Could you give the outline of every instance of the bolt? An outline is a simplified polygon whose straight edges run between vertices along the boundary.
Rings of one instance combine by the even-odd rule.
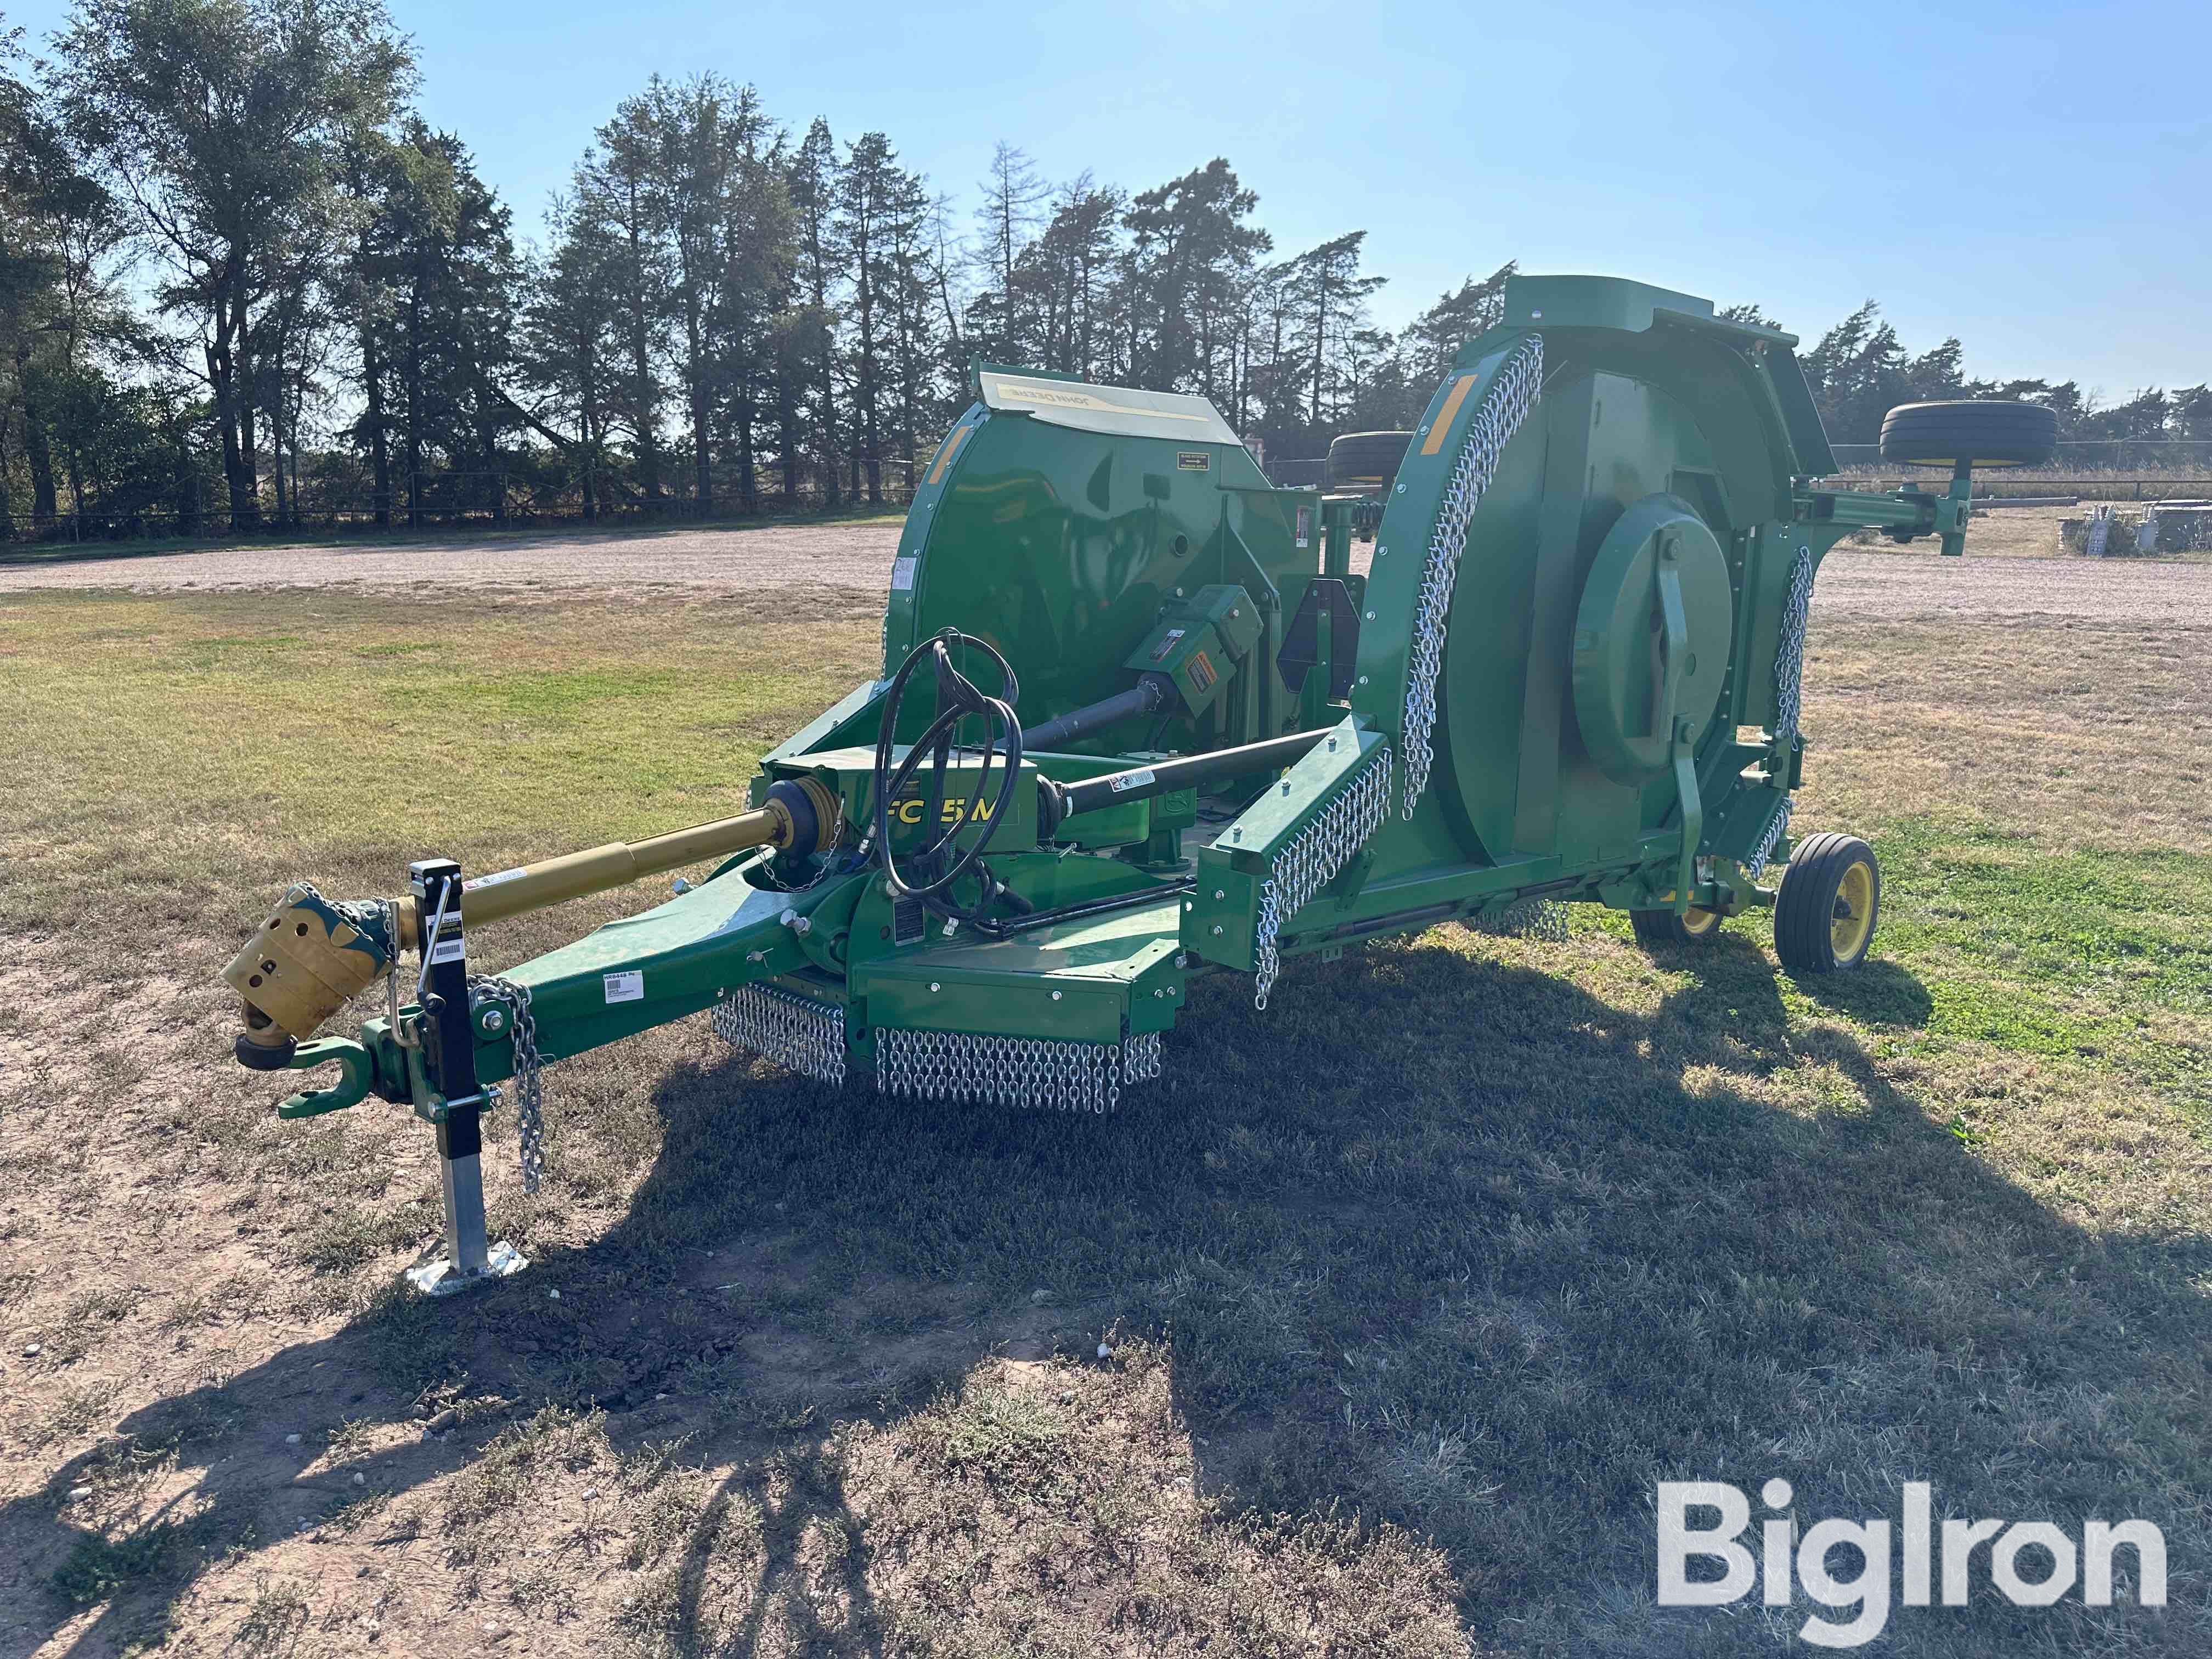
[[[1291,786],[1288,781],[1285,781],[1282,785],[1282,794],[1286,798],[1291,793]]]
[[[1214,900],[1220,901],[1225,899],[1225,890],[1217,889],[1213,894]]]
[[[933,981],[929,985],[929,991],[933,994],[939,992],[940,988],[939,983]]]
[[[1062,993],[1058,990],[1053,990],[1050,994],[1051,1000],[1057,1002],[1062,1000]]]
[[[1212,935],[1218,937],[1222,936],[1224,932],[1223,926],[1216,925],[1212,930]]]
[[[1400,483],[1395,486],[1395,493],[1401,495],[1405,493],[1407,486],[1403,483]]]
[[[506,1022],[504,1014],[497,1006],[486,1009],[481,1022],[486,1031],[495,1034],[504,1029]]]
[[[1232,840],[1241,842],[1242,835],[1241,828],[1233,828],[1231,833]]]
[[[1328,750],[1333,752],[1337,748],[1337,740],[1333,737],[1327,740],[1327,747]]]
[[[1363,675],[1358,678],[1358,684],[1362,685],[1366,685],[1369,682],[1369,676]]]
[[[1364,619],[1369,622],[1376,621],[1376,613],[1371,610],[1365,612]]]

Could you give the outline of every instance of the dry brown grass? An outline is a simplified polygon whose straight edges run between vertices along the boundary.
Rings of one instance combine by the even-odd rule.
[[[1802,825],[1872,831],[1892,881],[1882,963],[1852,983],[1808,990],[1776,977],[1755,922],[1702,956],[1651,961],[1598,916],[1559,946],[1440,933],[1291,972],[1264,1018],[1237,983],[1206,981],[1160,1091],[1102,1125],[896,1107],[730,1059],[693,1025],[654,1033],[555,1072],[547,1189],[525,1199],[503,1123],[489,1158],[495,1226],[527,1247],[532,1271],[458,1308],[393,1295],[395,1270],[437,1226],[428,1136],[381,1108],[280,1126],[264,1085],[229,1064],[218,968],[236,931],[286,877],[374,892],[429,847],[499,862],[724,811],[759,750],[868,669],[873,616],[781,623],[772,599],[644,607],[604,597],[430,610],[409,629],[369,597],[86,595],[0,600],[0,690],[28,716],[3,734],[0,1184],[0,1651],[531,1652],[1765,1652],[1785,1626],[1650,1607],[1650,1481],[1786,1473],[1817,1513],[1883,1513],[1901,1477],[1981,1515],[2148,1514],[2173,1542],[2175,1607],[1896,1619],[1897,1653],[2204,1652],[2212,1385],[2207,817],[2212,633],[2143,623],[1818,619]],[[658,896],[654,887],[513,925],[495,946],[509,961]],[[410,799],[406,768],[428,745],[447,793]]]
[[[2029,832],[2054,846],[2199,851],[2212,844],[2212,618],[2181,617],[2167,630],[2067,621],[2041,627],[1995,626],[1979,621],[1872,623],[1824,614],[1808,643],[1808,684],[1819,687],[1805,808],[1825,822],[1863,824],[1910,814],[1966,815]]]

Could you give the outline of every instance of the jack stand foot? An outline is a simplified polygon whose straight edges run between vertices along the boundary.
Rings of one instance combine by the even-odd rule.
[[[448,1258],[441,1257],[405,1270],[404,1279],[416,1291],[429,1297],[444,1297],[460,1293],[493,1279],[508,1277],[526,1268],[530,1263],[511,1243],[503,1241],[490,1248],[483,1267],[473,1273],[458,1272]]]

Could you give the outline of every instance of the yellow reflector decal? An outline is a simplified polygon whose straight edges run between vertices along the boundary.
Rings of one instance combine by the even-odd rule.
[[[933,487],[941,481],[951,462],[973,428],[968,425],[955,428],[949,435],[927,477],[927,483]]]
[[[1420,453],[1431,456],[1438,453],[1451,425],[1475,380],[1475,375],[1467,374],[1457,378],[1431,429]]]

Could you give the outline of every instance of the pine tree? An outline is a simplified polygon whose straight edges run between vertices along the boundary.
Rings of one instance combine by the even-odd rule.
[[[838,476],[836,307],[844,272],[843,254],[836,234],[837,156],[827,121],[817,117],[793,156],[786,184],[793,209],[796,249],[796,302],[785,324],[787,368],[794,383],[790,388],[789,410],[810,428],[826,508],[836,508],[842,498]],[[787,494],[793,489],[792,433],[786,433]]]
[[[624,373],[620,382],[620,408],[631,435],[640,485],[647,501],[658,505],[664,489],[660,410],[665,392],[659,374],[665,361],[673,286],[672,228],[675,210],[665,187],[654,114],[657,77],[645,94],[618,104],[614,118],[597,131],[596,142],[576,169],[574,185],[574,211],[591,216],[611,256],[612,298],[621,318]]]

